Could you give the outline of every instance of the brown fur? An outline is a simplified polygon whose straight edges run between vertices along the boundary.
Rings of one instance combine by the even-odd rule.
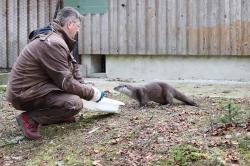
[[[141,86],[133,86],[128,84],[120,85],[113,89],[128,96],[138,101],[141,107],[147,104],[147,102],[152,101],[164,105],[169,104],[173,104],[173,98],[177,99],[189,105],[193,106],[197,106],[195,102],[190,99],[182,93],[175,89],[175,88],[164,82],[154,82]]]

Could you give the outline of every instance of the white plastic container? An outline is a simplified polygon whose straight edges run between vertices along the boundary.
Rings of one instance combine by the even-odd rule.
[[[123,102],[108,98],[104,97],[101,101],[97,103],[92,101],[89,101],[82,99],[83,101],[83,107],[87,109],[89,111],[96,112],[100,112],[115,113],[119,113],[120,111],[119,109],[120,105],[126,105]]]

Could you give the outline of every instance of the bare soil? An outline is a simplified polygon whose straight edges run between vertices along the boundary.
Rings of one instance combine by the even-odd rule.
[[[127,105],[121,107],[121,112],[118,114],[95,113],[84,110],[77,116],[77,123],[44,126],[40,126],[39,130],[43,136],[43,140],[39,141],[30,141],[24,138],[15,121],[15,114],[18,112],[5,101],[4,91],[0,92],[0,165],[28,165],[32,166],[37,165],[41,166],[54,165],[93,165],[100,166],[115,165],[119,166],[124,165],[128,166],[135,165],[250,165],[250,109],[249,84],[236,84],[194,83],[172,82],[176,88],[180,90],[195,100],[199,105],[199,107],[188,106],[176,100],[173,106],[164,106],[151,102],[146,107],[139,107],[137,102],[125,96],[115,93],[112,89],[113,86],[123,82],[120,80],[95,80],[88,80],[94,82],[97,86],[110,91],[109,97],[115,99],[122,101]],[[229,105],[233,107],[232,111],[237,112],[231,115],[225,107]],[[139,82],[131,82],[136,84]]]

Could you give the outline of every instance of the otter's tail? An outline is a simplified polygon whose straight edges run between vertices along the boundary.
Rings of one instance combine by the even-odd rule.
[[[189,105],[193,106],[197,106],[197,105],[194,101],[190,99],[182,93],[175,89],[174,90],[174,98],[175,98]]]

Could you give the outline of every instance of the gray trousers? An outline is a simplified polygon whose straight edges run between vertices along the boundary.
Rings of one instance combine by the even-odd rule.
[[[54,91],[47,94],[47,95],[37,99],[34,99],[33,101],[20,105],[21,109],[27,112],[28,116],[28,117],[37,122],[40,124],[50,124],[59,122],[66,118],[76,115],[83,107],[82,99],[79,96],[59,91]]]

